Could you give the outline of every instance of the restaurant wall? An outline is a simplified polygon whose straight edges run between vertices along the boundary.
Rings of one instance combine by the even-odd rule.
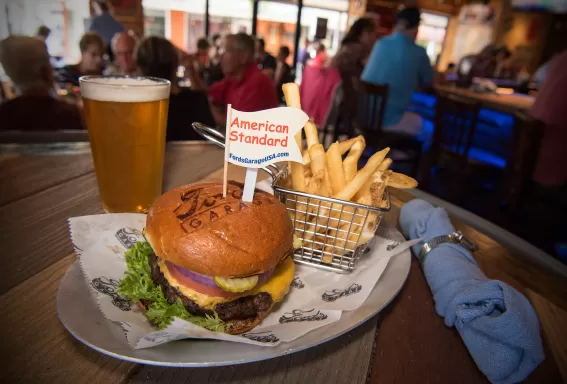
[[[361,17],[366,13],[367,1],[368,0],[349,0],[348,16],[347,21],[347,25],[350,27],[355,20]]]
[[[170,34],[169,38],[172,44],[183,50],[187,50],[187,17],[185,12],[172,10],[169,12],[170,30]]]
[[[520,12],[516,11],[512,13],[512,20],[508,29],[503,32],[502,36],[499,36],[499,41],[507,46],[517,60],[525,66],[529,73],[535,72],[540,64],[544,46],[549,34],[549,26],[551,22],[551,15],[541,13],[525,12]]]
[[[10,34],[34,35],[40,25],[45,25],[50,28],[52,32],[46,42],[49,51],[52,56],[63,56],[66,62],[76,62],[80,56],[78,43],[87,26],[90,18],[88,0],[8,0],[2,8],[2,14],[6,21],[2,21],[0,16],[0,39]]]
[[[449,63],[453,62],[458,65],[458,62],[454,62],[453,53],[453,48],[459,24],[458,16],[451,16],[449,20],[447,27],[445,41],[443,49],[436,69],[441,72],[445,71]]]
[[[263,38],[265,42],[265,47],[266,51],[274,55],[279,51],[279,47],[285,45],[290,49],[290,55],[288,58],[288,64],[292,63],[294,52],[294,43],[296,28],[296,23],[283,23],[266,20],[258,20],[257,25],[257,36]]]

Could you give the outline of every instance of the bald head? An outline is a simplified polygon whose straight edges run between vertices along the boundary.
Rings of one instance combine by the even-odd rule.
[[[12,81],[23,93],[27,89],[41,87],[52,88],[53,82],[53,69],[50,63],[50,58],[44,41],[35,37],[13,35],[1,41],[0,42],[0,62],[6,73]]]
[[[119,32],[113,38],[111,44],[112,50],[115,56],[115,62],[121,69],[125,75],[131,75],[135,73],[136,69],[136,63],[134,59],[134,52],[138,42],[136,38],[131,33],[125,32]]]
[[[223,43],[224,45],[224,51],[221,57],[221,67],[224,73],[228,75],[236,76],[243,72],[254,60],[254,41],[252,37],[243,33],[239,33],[226,36]]]

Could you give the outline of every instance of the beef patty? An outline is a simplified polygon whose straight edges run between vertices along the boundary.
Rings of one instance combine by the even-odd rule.
[[[216,304],[215,311],[223,321],[236,320],[242,320],[256,317],[258,313],[268,310],[273,303],[273,300],[270,294],[265,292],[260,292],[255,295],[242,297],[230,302]],[[150,257],[151,277],[154,283],[161,287],[168,302],[172,305],[179,297],[187,311],[193,315],[198,316],[213,315],[213,311],[208,309],[203,309],[196,303],[182,294],[177,288],[171,286],[161,271],[158,264],[159,259],[154,253]]]

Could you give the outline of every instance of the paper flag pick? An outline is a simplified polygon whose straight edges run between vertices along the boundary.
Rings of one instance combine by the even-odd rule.
[[[303,128],[309,117],[300,109],[287,107],[283,107],[255,112],[243,112],[232,109],[230,115],[230,123],[227,129],[227,143],[229,147],[228,161],[233,164],[250,168],[261,168],[274,163],[284,161],[304,162],[299,148],[293,136]]]

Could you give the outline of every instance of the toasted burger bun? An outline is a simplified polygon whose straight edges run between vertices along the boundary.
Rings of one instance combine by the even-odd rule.
[[[252,203],[241,202],[242,184],[230,181],[226,200],[222,196],[222,183],[205,183],[189,185],[171,190],[158,198],[147,215],[146,230],[145,235],[158,257],[195,272],[209,276],[242,277],[258,274],[271,270],[287,255],[291,253],[293,240],[293,228],[285,206],[271,194],[256,189]]]

